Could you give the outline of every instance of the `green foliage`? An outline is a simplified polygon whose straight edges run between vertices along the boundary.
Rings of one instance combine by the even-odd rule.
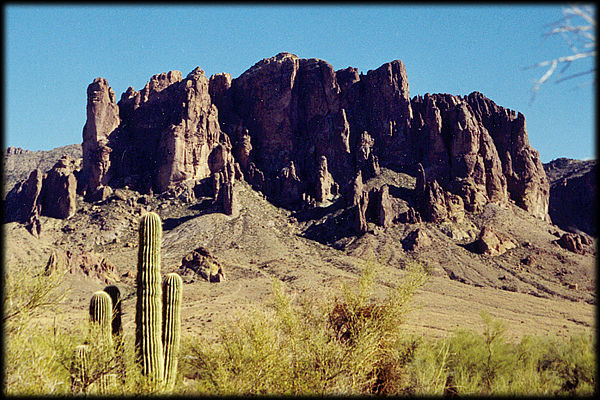
[[[427,340],[417,349],[413,362],[408,366],[411,379],[409,392],[418,395],[441,395],[450,391],[460,395],[544,395],[565,394],[590,395],[594,392],[595,378],[595,345],[590,334],[577,334],[566,340],[553,337],[542,337],[526,336],[518,343],[506,342],[504,335],[507,327],[501,322],[493,319],[487,314],[481,313],[484,326],[482,334],[462,329],[455,332],[451,337],[441,340]]]
[[[190,354],[186,359],[184,374],[194,377],[194,392],[204,394],[301,394],[305,395],[381,393],[394,393],[404,377],[401,369],[410,359],[415,341],[408,340],[399,327],[406,312],[408,299],[425,280],[425,274],[419,266],[411,269],[403,282],[389,292],[382,302],[373,301],[375,274],[374,265],[368,265],[356,285],[344,287],[340,298],[323,301],[309,298],[296,298],[286,294],[278,281],[273,282],[273,300],[270,310],[253,310],[245,315],[240,315],[221,328],[216,341],[187,341],[185,347]]]
[[[567,395],[588,396],[594,393],[596,372],[595,339],[591,332],[574,335],[569,338],[526,336],[518,343],[505,339],[506,325],[482,312],[482,326],[479,332],[461,329],[444,339],[416,337],[405,332],[403,323],[413,294],[427,278],[419,265],[408,266],[405,278],[384,295],[377,293],[374,286],[377,279],[377,268],[373,263],[367,266],[356,283],[345,285],[339,293],[320,298],[289,294],[279,281],[274,281],[272,301],[267,309],[254,309],[219,325],[214,339],[189,335],[181,337],[181,345],[164,364],[179,365],[174,377],[173,394],[241,394],[360,395],[364,394],[441,396],[450,394],[465,395]],[[106,335],[99,324],[90,324],[85,321],[74,327],[62,321],[53,321],[46,309],[60,300],[58,286],[60,279],[36,280],[36,271],[15,269],[10,278],[5,306],[11,316],[6,322],[4,395],[144,395],[165,392],[143,373],[139,363],[134,332],[118,335],[119,342],[112,345],[102,338]],[[169,325],[169,307],[177,320],[177,294],[172,293],[176,301],[168,300],[170,281],[177,287],[180,279],[167,276],[164,283],[165,325]],[[47,282],[52,287],[41,288]]]
[[[4,274],[3,319],[5,334],[16,333],[23,328],[35,317],[53,308],[64,300],[66,294],[66,290],[61,290],[60,286],[64,279],[64,272],[55,271],[47,272],[40,266],[35,267],[22,264],[6,267]]]
[[[4,364],[5,368],[3,385],[5,394],[55,394],[63,383],[68,380],[68,375],[60,373],[61,367],[56,358],[56,352],[49,344],[47,338],[52,336],[53,328],[47,326],[52,324],[51,312],[63,301],[66,291],[61,287],[64,273],[56,271],[45,273],[43,266],[18,265],[5,266],[4,274],[5,282],[3,293]],[[38,319],[46,319],[46,326],[40,326]]]

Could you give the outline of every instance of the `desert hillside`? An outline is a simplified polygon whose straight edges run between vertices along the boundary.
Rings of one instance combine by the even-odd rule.
[[[130,87],[118,100],[105,78],[95,78],[88,88],[87,116],[82,145],[70,145],[42,153],[10,148],[5,155],[5,269],[31,264],[67,271],[68,320],[85,320],[88,294],[116,283],[126,293],[124,307],[133,308],[139,217],[150,210],[159,214],[163,224],[162,256],[163,273],[177,271],[184,277],[183,329],[208,334],[215,323],[235,311],[269,302],[273,279],[281,282],[293,293],[328,293],[358,276],[365,265],[378,265],[378,289],[395,286],[413,262],[424,264],[430,278],[417,294],[409,328],[433,337],[444,336],[459,326],[478,326],[480,309],[509,322],[511,338],[519,338],[528,333],[568,335],[595,327],[595,227],[589,209],[580,207],[575,217],[567,203],[558,212],[553,199],[561,182],[573,182],[583,176],[580,198],[593,199],[595,187],[587,177],[588,166],[571,168],[579,163],[559,161],[543,166],[536,150],[529,145],[523,114],[501,107],[477,91],[466,96],[438,94],[410,97],[404,64],[397,59],[363,75],[353,68],[335,71],[326,61],[282,53],[261,61],[233,80],[228,73],[207,77],[199,67],[184,77],[178,70],[154,75],[140,92]],[[126,324],[132,324],[133,312],[124,316]],[[573,218],[574,229],[560,218]]]

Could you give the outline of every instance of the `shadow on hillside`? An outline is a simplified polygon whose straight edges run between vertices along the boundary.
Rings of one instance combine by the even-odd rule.
[[[181,224],[195,218],[199,216],[200,215],[188,215],[190,216],[185,216],[178,218],[168,218],[163,220],[163,231],[167,231],[171,230],[175,228]]]
[[[302,233],[302,236],[308,239],[313,240],[326,245],[332,245],[340,239],[357,235],[349,228],[351,225],[351,219],[350,218],[351,210],[347,209],[337,215],[328,217],[322,222],[313,224]]]
[[[295,218],[300,222],[305,222],[309,220],[318,220],[328,215],[333,214],[344,207],[344,198],[338,198],[335,202],[326,207],[318,207],[295,211],[292,215]]]
[[[194,215],[188,215],[177,218],[167,218],[163,220],[163,230],[167,231],[171,230],[184,223],[190,220],[207,214],[218,213],[223,212],[220,206],[214,205],[212,199],[206,198],[195,204],[191,205],[188,209],[190,210],[197,211]]]

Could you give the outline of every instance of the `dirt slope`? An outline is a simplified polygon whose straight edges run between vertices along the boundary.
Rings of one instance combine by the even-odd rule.
[[[446,335],[458,326],[481,327],[479,311],[484,310],[508,322],[511,337],[518,338],[528,333],[565,335],[595,326],[595,252],[579,256],[552,243],[562,231],[556,227],[530,216],[514,205],[504,208],[490,204],[478,215],[468,215],[462,224],[399,224],[386,229],[370,224],[368,233],[361,237],[324,237],[316,241],[312,229],[337,213],[334,205],[308,221],[302,213],[294,213],[275,207],[245,183],[237,182],[235,188],[240,204],[239,210],[231,216],[211,211],[209,198],[193,206],[177,200],[143,196],[133,191],[121,190],[121,199],[113,197],[102,203],[92,204],[81,201],[77,214],[66,221],[42,217],[42,235],[35,239],[20,224],[4,224],[5,266],[17,267],[21,263],[45,264],[53,248],[60,248],[73,253],[90,252],[106,257],[117,268],[120,278],[116,283],[124,293],[125,325],[133,325],[135,300],[134,285],[137,254],[137,219],[146,210],[157,211],[163,220],[162,268],[164,273],[177,270],[183,256],[200,246],[207,248],[225,268],[226,282],[208,283],[199,277],[186,279],[184,287],[183,331],[211,334],[217,321],[243,310],[268,303],[273,280],[282,281],[288,290],[298,293],[332,293],[344,282],[355,279],[364,265],[370,263],[380,263],[377,283],[380,293],[403,277],[406,264],[415,260],[424,263],[431,275],[428,282],[416,296],[413,302],[417,308],[410,316],[408,329],[434,336]],[[85,320],[90,293],[104,287],[107,283],[76,273],[68,274],[64,286],[69,288],[69,301],[63,308],[63,318],[74,322]],[[491,225],[497,231],[510,236],[518,246],[499,256],[491,257],[473,253],[469,248],[483,225]],[[406,251],[402,244],[408,233],[418,228],[423,231],[432,243]]]

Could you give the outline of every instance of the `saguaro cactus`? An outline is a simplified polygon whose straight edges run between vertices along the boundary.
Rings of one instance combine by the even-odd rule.
[[[113,390],[117,384],[117,375],[113,373],[103,374],[98,380],[97,389],[98,394],[103,395],[111,394]]]
[[[88,384],[89,374],[88,362],[89,354],[89,349],[87,345],[80,345],[75,348],[71,365],[71,390],[73,394],[86,393]]]
[[[118,335],[122,333],[122,327],[121,325],[122,317],[121,300],[120,291],[117,286],[110,285],[102,289],[110,296],[112,303],[112,310],[113,314],[112,319],[112,332],[113,336]]]
[[[102,334],[109,343],[112,343],[112,301],[109,295],[103,291],[97,291],[92,296],[89,307],[90,321],[93,323],[97,323],[100,327]]]
[[[163,286],[163,317],[162,338],[164,350],[164,365],[165,371],[164,376],[164,380],[167,390],[171,390],[175,382],[177,367],[178,353],[180,342],[181,310],[183,280],[177,273],[170,273],[166,275]]]
[[[161,383],[164,376],[164,367],[163,348],[161,339],[162,319],[162,293],[160,269],[160,250],[162,229],[160,217],[156,213],[150,212],[140,218],[139,236],[138,267],[137,274],[137,296],[135,321],[136,325],[136,350],[143,374],[156,383]]]

